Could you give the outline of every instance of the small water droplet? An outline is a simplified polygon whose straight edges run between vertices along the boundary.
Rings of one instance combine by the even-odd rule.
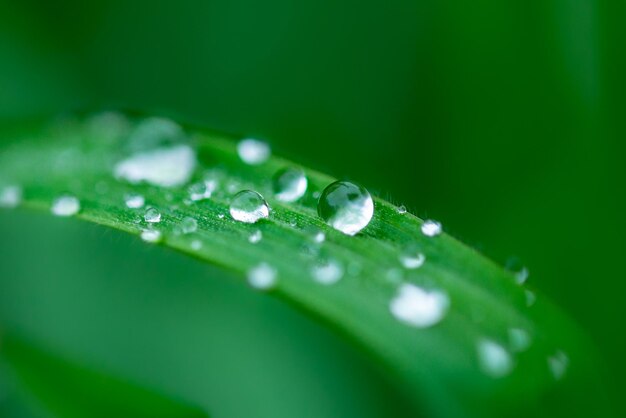
[[[407,212],[407,210],[405,206],[403,205],[397,207],[397,212],[400,214],[406,214]]]
[[[326,237],[326,235],[321,230],[314,235],[314,238],[313,238],[316,243],[322,243],[325,241]]]
[[[145,222],[152,223],[159,223],[161,220],[161,214],[156,208],[150,207],[148,208],[147,208],[145,212],[144,217]]]
[[[261,241],[262,239],[262,231],[258,230],[256,230],[248,237],[248,241],[253,244],[255,244]]]
[[[78,213],[80,209],[80,204],[79,200],[75,197],[65,195],[67,196],[62,196],[54,200],[51,209],[52,213],[57,216],[66,217],[72,216]]]
[[[489,339],[481,339],[477,345],[478,357],[480,366],[484,373],[493,378],[500,378],[509,374],[513,368],[513,361],[509,352],[501,345]]]
[[[118,179],[122,179],[134,184],[142,182],[146,182],[155,186],[166,187],[174,187],[183,185],[188,182],[196,166],[196,153],[192,148],[186,145],[179,145],[173,147],[161,148],[144,152],[138,153],[116,164],[114,168],[114,176]]]
[[[565,352],[558,350],[553,356],[549,356],[547,360],[549,369],[556,380],[559,380],[563,378],[569,366],[569,358]]]
[[[265,142],[250,138],[248,138],[240,141],[237,146],[237,152],[242,161],[251,165],[258,165],[263,163],[270,157],[271,153],[269,145]]]
[[[250,269],[247,274],[248,283],[254,288],[261,290],[267,290],[272,288],[275,286],[277,278],[277,272],[275,268],[264,262],[263,262]]]
[[[513,274],[515,278],[516,284],[523,284],[527,281],[529,273],[528,269],[524,266],[520,259],[516,258],[517,257],[512,257],[507,261],[505,265],[505,269]]]
[[[152,243],[156,243],[160,241],[162,237],[162,235],[160,231],[151,229],[146,229],[141,232],[141,239],[146,242]]]
[[[245,190],[239,192],[234,196],[230,205],[230,213],[232,218],[240,222],[249,223],[256,223],[259,219],[269,218],[269,206],[262,196],[257,192],[249,190]]]
[[[418,328],[423,328],[433,326],[443,319],[449,307],[449,299],[447,295],[441,291],[437,290],[427,290],[412,284],[404,284],[399,287],[396,296],[392,299],[389,307],[391,312],[399,321]]]
[[[322,284],[326,285],[330,285],[335,283],[342,278],[344,273],[344,269],[342,265],[337,261],[331,259],[320,262],[312,267],[311,273],[315,281]]]
[[[197,232],[198,226],[197,220],[191,217],[187,217],[183,218],[180,224],[181,233],[186,234]]]
[[[408,248],[400,255],[399,259],[402,265],[407,269],[416,269],[422,266],[426,260],[426,258],[424,254],[418,251],[413,248]]]
[[[293,228],[297,227],[297,225],[298,225],[296,220],[294,219],[293,219],[289,221],[289,225]]]
[[[191,242],[190,247],[195,251],[199,251],[202,247],[202,242],[199,240],[195,240]]]
[[[530,290],[526,289],[524,293],[525,293],[526,304],[528,308],[529,307],[533,306],[536,301],[536,297],[535,293]]]
[[[336,181],[325,188],[319,199],[318,206],[318,214],[325,222],[334,228],[346,234],[351,236],[356,234],[368,225],[372,218],[374,211],[374,203],[370,194],[365,188],[346,181]]]
[[[4,186],[0,191],[0,207],[5,208],[14,208],[18,206],[21,202],[23,193],[21,187],[14,185]]]
[[[125,203],[127,207],[133,209],[142,208],[145,204],[145,199],[142,195],[136,194],[126,194],[124,197]]]
[[[191,201],[198,201],[210,198],[217,188],[217,182],[214,180],[204,180],[204,181],[192,184],[188,189],[189,194]]]
[[[439,235],[442,231],[442,227],[441,223],[436,221],[430,220],[425,220],[421,227],[421,231],[425,236],[432,237]]]
[[[280,170],[274,175],[272,183],[275,196],[278,200],[285,202],[293,202],[301,198],[306,193],[308,182],[304,172],[302,170],[293,168],[285,168]]]
[[[531,339],[529,333],[523,329],[519,328],[512,328],[508,330],[510,347],[513,352],[520,352],[524,351],[529,347],[531,343]]]

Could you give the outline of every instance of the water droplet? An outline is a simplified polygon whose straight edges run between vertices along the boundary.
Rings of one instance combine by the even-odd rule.
[[[21,187],[14,185],[4,186],[0,191],[0,207],[7,208],[14,208],[18,206],[21,202],[23,193]]]
[[[265,142],[249,138],[240,141],[237,146],[237,152],[242,161],[251,165],[258,165],[263,163],[270,157],[271,153],[269,145]]]
[[[180,229],[183,234],[187,234],[192,233],[197,231],[198,225],[197,220],[191,217],[186,217],[184,218],[183,218],[180,224]]]
[[[536,295],[530,290],[526,289],[524,293],[525,293],[526,305],[529,307],[533,306],[536,301]]]
[[[53,201],[51,209],[52,213],[57,216],[67,217],[72,216],[79,212],[80,208],[80,204],[79,200],[75,197],[71,196],[61,196]]]
[[[418,251],[413,248],[408,248],[400,255],[399,259],[401,263],[405,268],[410,269],[416,269],[422,266],[426,260],[426,258],[424,254]]]
[[[400,214],[406,214],[407,212],[407,210],[405,206],[404,205],[400,205],[402,206],[397,207],[397,212]]]
[[[557,381],[563,378],[569,366],[569,358],[565,352],[559,350],[552,356],[548,357],[548,366],[552,374]]]
[[[326,237],[326,235],[321,231],[320,231],[316,233],[313,238],[316,243],[322,243],[325,241]]]
[[[262,290],[266,290],[270,289],[275,286],[277,277],[277,272],[275,268],[264,262],[263,262],[249,270],[247,275],[248,283],[254,288]]]
[[[197,183],[192,184],[188,189],[189,194],[192,201],[198,201],[210,198],[217,188],[217,181],[213,180],[204,180],[204,181]]]
[[[133,209],[142,208],[145,204],[145,199],[142,195],[136,194],[126,194],[124,197],[125,203],[127,207]]]
[[[512,257],[507,261],[505,265],[505,269],[513,274],[515,278],[516,283],[521,285],[525,283],[527,279],[529,274],[528,270],[517,257]]]
[[[425,236],[432,237],[439,235],[442,231],[442,226],[439,222],[431,220],[425,220],[421,227],[421,231]]]
[[[161,213],[156,209],[152,207],[150,207],[146,209],[144,216],[144,220],[149,223],[159,223],[161,220]]]
[[[128,141],[128,146],[133,152],[140,151],[178,144],[186,139],[181,127],[170,119],[154,117],[141,121],[133,131]]]
[[[248,237],[248,241],[253,244],[255,244],[261,241],[262,239],[262,231],[258,230],[256,230]]]
[[[152,150],[135,154],[129,158],[116,164],[114,168],[114,176],[119,179],[122,179],[134,184],[142,182],[146,182],[153,185],[163,187],[171,187],[180,186],[188,182],[196,166],[196,153],[192,148],[186,145],[177,146]]]
[[[531,343],[531,339],[529,333],[523,329],[519,328],[512,328],[508,330],[510,347],[513,352],[520,352],[524,351],[529,347]]]
[[[199,251],[202,247],[202,242],[199,240],[193,240],[190,245],[193,251]]]
[[[509,352],[501,345],[489,339],[483,339],[477,343],[478,358],[480,366],[484,373],[493,378],[500,378],[509,374],[513,368],[513,361]]]
[[[326,285],[330,285],[335,283],[340,280],[343,276],[344,272],[343,266],[339,262],[335,260],[327,260],[321,262],[312,267],[311,273],[314,279],[319,283]]]
[[[318,206],[318,214],[325,222],[334,228],[348,235],[355,235],[369,224],[372,218],[374,211],[374,203],[369,193],[365,188],[349,182],[343,181],[336,181],[325,188],[319,199]]]
[[[269,217],[269,206],[262,196],[257,192],[249,190],[245,190],[238,193],[234,196],[230,205],[230,213],[233,219],[246,223],[256,223],[258,220]]]
[[[291,168],[286,168],[279,171],[274,175],[272,184],[275,197],[279,200],[285,202],[293,202],[301,198],[306,193],[308,182],[304,172],[302,170]]]
[[[415,327],[422,328],[433,326],[443,319],[449,307],[449,299],[447,295],[441,291],[437,290],[427,290],[412,284],[404,284],[400,286],[396,295],[391,301],[390,306],[390,310],[394,317],[402,322]]]
[[[162,237],[162,236],[161,232],[157,230],[148,229],[141,231],[141,239],[146,242],[152,243],[156,243],[160,241]]]
[[[225,215],[221,213],[216,216],[220,219],[224,219]]]

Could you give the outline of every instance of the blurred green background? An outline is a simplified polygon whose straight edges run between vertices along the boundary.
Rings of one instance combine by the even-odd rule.
[[[224,131],[263,138],[272,143],[275,152],[340,177],[349,177],[417,214],[441,220],[448,231],[502,263],[510,256],[518,256],[530,267],[530,284],[564,308],[593,339],[603,360],[605,377],[620,411],[626,411],[617,394],[626,386],[625,279],[623,264],[626,247],[625,194],[626,82],[625,1],[560,0],[458,1],[391,0],[387,1],[154,1],[2,0],[0,4],[0,123],[90,108],[124,108],[163,114]],[[101,367],[135,382],[147,382],[155,390],[222,417],[248,417],[253,404],[258,416],[289,417],[306,401],[317,400],[305,416],[403,416],[409,410],[377,368],[327,331],[279,302],[256,296],[221,273],[162,250],[144,248],[126,236],[33,214],[0,213],[0,329],[19,334],[58,356],[78,360],[83,367]],[[16,388],[0,386],[0,416],[50,416],[43,406],[21,399],[29,396]],[[283,399],[280,410],[272,409],[272,399]]]

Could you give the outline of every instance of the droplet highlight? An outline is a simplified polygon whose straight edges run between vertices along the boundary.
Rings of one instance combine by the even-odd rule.
[[[249,190],[245,190],[236,194],[232,199],[229,210],[232,218],[237,221],[247,223],[255,223],[261,219],[269,218],[269,206],[263,197],[257,192]]]
[[[133,209],[142,208],[145,204],[145,199],[142,195],[136,194],[128,194],[124,196],[125,205],[129,208]]]
[[[248,270],[247,276],[248,282],[250,286],[256,289],[263,290],[268,290],[272,288],[276,285],[277,277],[277,272],[275,268],[268,264],[263,262]]]
[[[374,203],[372,197],[366,189],[356,184],[345,181],[336,181],[325,188],[320,197],[318,203],[318,214],[329,225],[345,234],[353,236],[366,227],[372,219],[374,211]]]
[[[306,192],[308,184],[308,181],[305,174],[302,170],[293,168],[286,168],[278,171],[274,176],[272,182],[273,189],[276,199],[285,202],[293,202],[301,198]]]
[[[53,201],[51,211],[55,216],[67,217],[72,216],[76,214],[80,211],[80,202],[76,197],[72,196],[61,196]]]
[[[427,220],[422,224],[421,229],[422,234],[428,237],[433,237],[438,235],[441,234],[442,230],[442,224],[439,222],[432,220]]]
[[[399,257],[399,259],[404,268],[409,269],[416,269],[422,267],[426,260],[426,258],[424,254],[412,248],[410,248],[403,251],[403,252]]]
[[[333,284],[337,282],[343,277],[344,273],[344,268],[337,260],[328,260],[322,261],[313,266],[311,273],[314,280],[321,284],[325,285],[329,285]]]
[[[493,378],[501,378],[509,374],[513,368],[513,361],[511,355],[503,346],[496,342],[489,339],[482,339],[477,345],[478,358],[481,369],[487,375]]]
[[[268,144],[256,139],[248,138],[240,141],[237,146],[237,152],[242,161],[250,165],[258,165],[263,163],[268,160],[271,154],[271,150]]]

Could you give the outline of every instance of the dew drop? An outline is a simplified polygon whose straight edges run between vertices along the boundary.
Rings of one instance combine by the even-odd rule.
[[[527,281],[529,273],[528,269],[522,264],[521,260],[515,257],[512,257],[506,262],[505,267],[507,271],[511,272],[514,276],[516,283],[522,285]]]
[[[253,244],[255,244],[261,241],[262,239],[262,231],[258,230],[256,230],[248,237],[248,241]]]
[[[521,352],[525,351],[529,347],[531,343],[531,339],[529,333],[523,329],[519,328],[512,328],[508,330],[509,340],[510,347],[513,352]]]
[[[156,209],[152,207],[148,207],[145,212],[144,217],[145,222],[152,223],[159,223],[161,220],[161,213]]]
[[[425,236],[432,237],[439,235],[442,231],[442,227],[441,223],[436,221],[431,220],[427,220],[422,224],[421,229],[421,231]]]
[[[199,251],[202,247],[202,242],[199,240],[193,240],[190,245],[191,249],[195,251]]]
[[[156,243],[160,241],[162,237],[162,236],[161,232],[157,230],[148,229],[141,231],[141,239],[146,242],[152,243]]]
[[[181,127],[171,120],[164,118],[154,117],[145,119],[138,124],[131,134],[128,143],[129,148],[133,151],[143,151],[160,147],[178,144],[186,138]]]
[[[5,208],[14,208],[18,206],[21,202],[23,193],[21,187],[14,185],[4,186],[0,191],[0,207]]]
[[[443,319],[449,307],[449,299],[447,295],[441,291],[437,290],[427,290],[412,284],[404,284],[400,286],[396,295],[391,301],[389,308],[394,317],[400,321],[409,325],[419,328],[423,328],[433,326]]]
[[[133,209],[142,208],[145,204],[145,199],[142,195],[136,194],[126,194],[124,197],[125,203],[127,207]]]
[[[269,206],[262,196],[257,192],[249,190],[242,190],[234,196],[230,205],[230,214],[234,220],[246,223],[256,223],[259,219],[269,218]]]
[[[273,190],[276,198],[281,201],[286,202],[293,202],[301,198],[305,194],[308,185],[308,181],[303,171],[295,168],[286,168],[278,171],[274,176],[272,182]]]
[[[321,284],[326,285],[330,285],[335,283],[343,277],[344,273],[344,268],[338,261],[334,260],[327,260],[319,263],[314,266],[311,271],[312,276],[314,280]]]
[[[346,234],[351,236],[356,234],[368,225],[372,218],[374,211],[374,203],[370,194],[365,188],[346,181],[336,181],[325,188],[320,197],[318,203],[318,214],[325,222],[334,228]]]
[[[180,224],[180,229],[183,234],[187,234],[196,232],[198,228],[198,225],[197,220],[191,217],[186,217],[184,218],[183,218]]]
[[[188,189],[189,194],[191,201],[198,201],[208,199],[210,198],[217,188],[217,181],[213,180],[204,180],[204,181],[197,183],[192,184]]]
[[[509,352],[501,345],[489,339],[483,339],[477,343],[478,358],[480,366],[484,373],[493,378],[500,378],[509,374],[513,368],[513,361]]]
[[[405,206],[404,205],[400,205],[402,206],[397,207],[397,212],[400,214],[406,214],[407,212],[407,210]]]
[[[180,145],[172,147],[161,148],[138,153],[116,164],[114,168],[114,176],[118,179],[122,179],[134,184],[142,182],[146,182],[155,186],[166,187],[173,187],[180,186],[188,182],[196,166],[196,153],[192,148],[186,145]]]
[[[415,269],[419,268],[423,265],[426,260],[426,258],[424,254],[411,248],[409,248],[400,255],[399,259],[402,265],[407,269]]]
[[[79,200],[75,197],[71,196],[61,196],[53,201],[51,209],[52,213],[57,216],[66,217],[72,216],[78,213],[80,209],[80,204]]]
[[[313,240],[317,243],[323,243],[326,239],[326,235],[321,230],[314,235]]]
[[[262,262],[248,271],[247,276],[248,282],[253,288],[261,290],[266,290],[270,289],[275,286],[277,277],[277,272],[275,268],[264,262]]]
[[[563,378],[569,366],[569,358],[565,352],[559,350],[552,356],[548,357],[548,366],[552,374],[557,381]]]
[[[265,142],[250,138],[248,138],[240,141],[237,146],[237,152],[242,161],[251,165],[258,165],[263,163],[270,157],[271,153],[269,145]]]

